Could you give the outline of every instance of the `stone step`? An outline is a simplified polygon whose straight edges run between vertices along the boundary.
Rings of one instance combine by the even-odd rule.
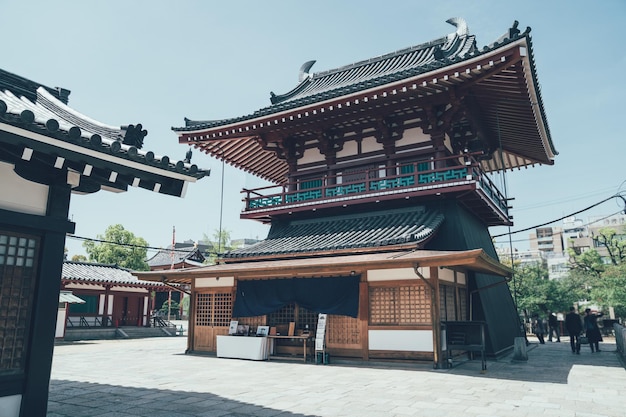
[[[168,337],[177,335],[175,328],[154,328],[132,327],[118,327],[117,337],[133,339],[137,338],[160,337]]]

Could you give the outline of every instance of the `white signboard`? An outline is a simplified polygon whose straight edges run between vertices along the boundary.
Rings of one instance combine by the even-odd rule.
[[[327,314],[320,313],[318,317],[318,321],[317,325],[315,341],[315,347],[316,351],[324,351],[325,336],[326,324]]]

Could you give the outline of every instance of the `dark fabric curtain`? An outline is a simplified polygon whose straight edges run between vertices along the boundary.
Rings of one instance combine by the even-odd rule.
[[[469,291],[479,290],[472,294],[474,310],[474,320],[483,320],[487,322],[486,332],[488,353],[495,355],[508,349],[513,346],[514,338],[521,335],[520,321],[514,301],[508,286],[503,277],[480,273],[470,273],[468,283]],[[441,250],[464,250],[481,248],[494,259],[499,259],[487,227],[481,221],[454,202],[444,202],[431,207],[444,213],[445,219],[433,240],[429,241],[426,249]],[[502,284],[482,290],[497,282]]]
[[[270,314],[288,304],[294,302],[309,310],[321,313],[350,316],[356,318],[358,314],[359,288],[360,276],[352,276],[336,278],[301,278],[281,279],[238,281],[236,296],[233,308],[233,317],[246,317]]]

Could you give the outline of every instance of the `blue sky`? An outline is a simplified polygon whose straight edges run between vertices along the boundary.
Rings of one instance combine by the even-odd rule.
[[[296,85],[300,65],[309,60],[318,60],[312,71],[323,71],[435,39],[455,30],[444,21],[451,17],[464,17],[480,48],[493,42],[517,20],[522,31],[530,25],[537,71],[552,138],[558,153],[554,166],[539,166],[506,173],[508,195],[513,198],[514,231],[547,222],[588,207],[626,188],[623,102],[626,92],[622,69],[626,68],[623,27],[626,11],[624,0],[582,1],[423,1],[419,0],[378,2],[358,0],[302,2],[284,0],[211,2],[207,1],[26,1],[2,0],[4,49],[0,68],[52,87],[58,86],[71,90],[69,106],[108,125],[141,124],[148,130],[143,149],[181,160],[188,148],[179,144],[170,127],[184,125],[184,117],[203,120],[227,118],[248,114],[269,104],[270,90],[280,95]],[[175,226],[177,241],[213,236],[222,218],[222,228],[231,232],[231,238],[264,238],[269,228],[250,220],[240,220],[242,189],[261,185],[262,181],[228,166],[224,167],[224,205],[220,205],[221,163],[196,151],[191,162],[212,170],[211,176],[189,186],[186,198],[180,199],[132,188],[125,194],[102,193],[72,197],[70,212],[78,236],[95,237],[117,222],[158,248],[170,244]],[[624,206],[613,199],[578,216],[585,221],[588,215],[614,214]],[[67,239],[69,255],[84,253],[81,240]],[[527,232],[513,235],[514,247],[527,248]],[[506,233],[506,228],[493,228],[492,234]],[[501,237],[498,245],[509,246]]]

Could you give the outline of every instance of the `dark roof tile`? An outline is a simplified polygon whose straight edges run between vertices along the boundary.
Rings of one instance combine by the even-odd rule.
[[[224,258],[238,258],[284,254],[309,253],[313,252],[378,247],[401,244],[420,244],[432,236],[444,220],[443,214],[433,210],[429,211],[420,206],[409,209],[388,210],[363,214],[339,216],[320,219],[285,221],[277,221],[272,224],[267,239],[249,247],[232,251],[226,254]]]

